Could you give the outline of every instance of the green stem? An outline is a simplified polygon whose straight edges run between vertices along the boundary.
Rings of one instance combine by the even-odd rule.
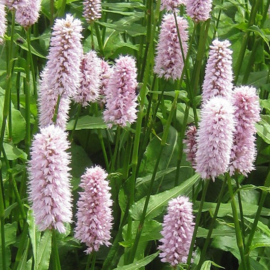
[[[5,242],[5,238],[4,215],[5,214],[4,207],[4,199],[3,195],[4,193],[2,189],[3,187],[2,183],[1,182],[0,189],[0,214],[1,232],[1,240],[2,252],[1,256],[2,258],[2,262],[3,270],[6,270],[6,251],[5,246],[6,246]]]
[[[193,252],[195,242],[197,233],[201,219],[201,217],[203,206],[205,199],[207,191],[209,186],[210,180],[206,180],[203,187],[203,191],[201,199],[200,204],[196,218],[196,224],[195,222],[194,232],[193,234],[191,243],[188,256],[187,263],[188,267],[190,266]],[[203,179],[202,181],[204,181]]]
[[[60,10],[59,9],[58,15],[59,17],[63,17],[65,13],[66,4],[66,0],[62,0],[62,4]]]
[[[255,232],[257,228],[257,225],[259,221],[261,212],[266,198],[268,193],[267,191],[263,191],[261,196],[258,209],[255,216],[251,231],[248,238],[245,249],[245,256],[249,256],[250,248]],[[269,170],[266,178],[264,186],[266,187],[270,187],[270,170]]]
[[[111,171],[115,171],[115,165],[118,152],[119,145],[120,139],[121,130],[120,126],[117,126],[116,137],[114,152],[113,154],[111,166]]]
[[[76,117],[75,120],[73,128],[71,133],[69,137],[70,142],[72,140],[73,140],[74,135],[76,128],[79,117],[81,112],[82,106],[81,104],[78,104]]]
[[[57,239],[56,230],[53,229],[52,232],[52,251],[54,267],[55,270],[61,270],[61,266],[59,256],[58,248],[57,243]]]
[[[180,167],[183,155],[183,141],[185,134],[189,112],[189,107],[190,106],[186,105],[184,116],[183,124],[179,133],[179,147],[177,161],[177,165],[175,181],[174,186],[178,186],[179,183]]]
[[[52,28],[54,21],[54,0],[50,0],[50,25]]]
[[[53,118],[53,123],[56,123],[57,121],[59,107],[61,99],[61,97],[62,96],[58,95],[57,103],[56,104],[54,113]]]
[[[92,256],[91,269],[89,270],[94,270],[95,266],[96,258],[96,252],[93,252]]]
[[[154,182],[158,168],[159,163],[161,158],[164,147],[165,147],[168,136],[171,123],[174,113],[176,109],[179,92],[177,90],[176,93],[171,109],[163,134],[161,142],[161,146],[160,150],[154,169],[150,183],[143,210],[137,230],[137,231],[132,249],[131,248],[130,258],[129,262],[132,263],[134,260],[141,235],[143,228],[147,210],[149,202],[153,187]]]
[[[228,181],[228,187],[231,198],[231,204],[233,215],[234,222],[235,226],[235,230],[237,242],[237,245],[240,253],[241,259],[241,264],[242,264],[244,269],[248,269],[249,264],[247,264],[244,254],[244,250],[243,241],[241,230],[239,222],[238,213],[236,203],[234,196],[234,194],[231,182],[231,178],[229,174],[230,173],[226,173],[227,183]]]
[[[86,266],[85,270],[89,270],[89,268],[92,258],[92,254],[89,254],[88,257]]]
[[[96,34],[96,37],[98,42],[100,53],[103,57],[104,55],[104,49],[103,44],[100,33],[99,27],[97,23],[95,21],[94,23],[95,30]]]
[[[204,260],[206,253],[207,250],[211,240],[211,237],[214,227],[218,213],[222,199],[223,195],[226,185],[226,177],[223,182],[223,184],[220,192],[218,198],[214,214],[212,218],[212,219],[208,232],[206,240],[204,244],[204,246],[201,254],[199,263],[196,269],[201,269],[202,264]]]

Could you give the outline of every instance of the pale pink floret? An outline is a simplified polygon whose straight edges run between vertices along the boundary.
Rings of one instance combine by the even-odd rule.
[[[5,2],[7,7],[12,10],[17,10],[22,7],[26,5],[28,5],[30,0],[6,0]]]
[[[106,95],[106,109],[104,112],[104,119],[110,128],[114,124],[124,127],[128,123],[134,123],[137,117],[136,112],[137,112],[136,108],[137,104],[136,99],[137,99],[136,94],[137,81],[136,79],[137,75],[137,71],[135,61],[132,57],[128,56],[120,56],[116,61],[111,77],[109,81],[108,89]]]
[[[4,40],[5,39],[3,39],[6,32],[7,26],[6,14],[4,2],[5,1],[1,0],[0,3],[0,44],[2,44]]]
[[[62,233],[66,231],[64,223],[70,223],[72,216],[72,210],[70,184],[70,175],[69,171],[70,157],[66,151],[69,147],[69,144],[67,140],[67,134],[57,126],[52,125],[40,130],[39,134],[35,135],[31,149],[31,158],[28,169],[30,177],[29,192],[30,201],[31,201],[36,224],[41,231],[48,229],[55,229]]]
[[[76,95],[74,97],[75,102],[79,103],[84,107],[86,107],[89,103],[90,102],[94,102],[98,101],[100,94],[99,90],[100,86],[101,61],[98,57],[95,51],[91,51],[82,56],[81,64],[80,69],[81,67],[81,77],[80,86],[77,91]]]
[[[163,227],[161,233],[163,237],[160,241],[163,243],[158,247],[161,251],[160,256],[162,262],[168,262],[171,266],[175,266],[181,263],[186,263],[191,243],[194,227],[192,211],[192,203],[190,203],[188,197],[180,196],[176,198],[169,201],[168,206],[167,215],[164,216]]]
[[[205,76],[203,84],[203,91],[202,93],[203,103],[207,102],[211,98],[215,96],[222,96],[230,101],[233,87],[232,80],[233,82],[232,61],[232,50],[229,49],[230,43],[228,40],[222,41],[214,40],[210,48],[209,56],[206,67]]]
[[[101,60],[101,65],[100,82],[101,80],[100,89],[100,95],[106,96],[106,90],[107,92],[109,80],[112,74],[112,69],[108,63],[104,60]]]
[[[255,136],[256,132],[255,123],[260,120],[260,111],[259,98],[254,87],[242,86],[235,89],[233,93],[233,104],[235,108],[236,129],[234,135],[234,142],[231,154],[230,174],[233,175],[235,171],[236,171],[246,176],[251,171],[255,169],[253,164],[256,156]]]
[[[228,170],[230,159],[230,154],[233,142],[233,135],[235,122],[234,121],[234,110],[232,105],[229,101],[222,97],[214,97],[209,100],[201,110],[201,121],[199,125],[197,141],[196,166],[196,172],[200,174],[203,179],[210,179],[215,180],[216,177],[224,173]]]
[[[172,77],[173,80],[180,79],[183,70],[184,64],[182,53],[178,37],[177,28],[176,29],[175,19],[173,14],[165,14],[161,26],[161,30],[159,35],[159,39],[157,47],[157,54],[155,60],[154,72],[159,76],[157,77],[163,77],[167,80]],[[187,52],[188,31],[187,33],[188,23],[184,18],[177,16],[177,23],[181,39],[182,46],[185,59]]]
[[[16,10],[15,18],[17,23],[18,23],[21,25],[26,28],[32,25],[37,22],[39,15],[39,14],[41,7],[41,0],[30,0],[26,5],[22,6]]]
[[[197,145],[196,139],[197,131],[196,126],[191,126],[187,129],[186,134],[186,139],[182,142],[186,144],[186,149],[183,151],[186,153],[187,157],[186,159],[191,163],[193,168],[196,168],[196,162],[195,157],[196,159]]]
[[[76,224],[75,233],[75,238],[76,238],[87,245],[86,253],[88,254],[94,251],[98,251],[101,245],[110,245],[109,241],[111,237],[110,232],[112,228],[112,209],[111,211],[112,202],[110,192],[110,188],[106,179],[108,174],[103,169],[98,166],[96,166],[86,170],[85,174],[81,178],[81,182],[80,186],[83,190],[83,192],[79,192],[80,196],[77,203],[78,211],[76,216],[78,220]]]
[[[205,21],[210,18],[210,14],[212,7],[212,0],[187,0],[186,5],[186,9],[187,15],[191,17],[195,22],[198,22]]]
[[[49,79],[47,83],[49,89],[55,89],[57,95],[72,97],[76,94],[77,89],[80,84],[80,78],[81,74],[80,69],[80,64],[83,53],[81,41],[82,36],[81,33],[82,30],[81,21],[73,18],[70,14],[66,14],[66,19],[56,19],[53,29],[52,36],[50,44],[50,48],[47,65]]]
[[[101,5],[101,1],[99,0],[84,0],[83,5],[83,16],[86,20],[89,24],[90,23],[100,18],[101,18],[101,10],[102,12]]]
[[[43,128],[54,123],[53,119],[56,112],[57,106],[58,97],[56,89],[50,89],[47,83],[49,79],[46,66],[43,72],[42,71],[41,78],[40,87],[38,95],[39,113],[39,124],[40,128]],[[70,98],[65,96],[61,96],[60,101],[57,112],[57,116],[55,124],[58,126],[65,131],[68,118],[68,114],[70,107]]]
[[[186,4],[186,1],[188,0],[161,0],[161,3],[160,10],[175,11],[179,8],[181,4]]]

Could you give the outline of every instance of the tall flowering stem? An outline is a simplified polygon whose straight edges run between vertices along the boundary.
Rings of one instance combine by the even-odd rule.
[[[177,25],[176,27],[175,19],[173,14],[165,14],[162,21],[160,34],[159,35],[159,40],[157,48],[157,55],[155,61],[154,71],[159,77],[163,77],[167,80],[171,77],[173,80],[180,79],[183,70],[184,64],[184,59],[187,52],[187,47],[188,35],[187,31],[188,25],[187,21],[183,18],[179,16],[176,17]],[[178,32],[179,30],[181,41],[181,46],[178,38]],[[182,45],[182,50],[180,49]],[[181,53],[183,49],[183,54]]]
[[[205,104],[201,112],[201,121],[199,125],[197,144],[198,149],[196,155],[196,171],[200,174],[203,179],[207,179],[212,178],[213,181],[218,176],[224,173],[228,170],[230,159],[230,152],[233,144],[234,120],[233,114],[234,110],[230,102],[221,97],[214,97]]]
[[[171,200],[170,200],[168,204],[167,215],[164,216],[163,227],[161,233],[163,237],[160,241],[162,244],[158,247],[161,251],[160,256],[162,262],[167,262],[173,267],[181,263],[186,263],[194,228],[192,209],[192,203],[190,203],[188,197],[180,196],[176,198]]]
[[[84,0],[83,3],[83,15],[87,22],[89,23],[93,22],[98,19],[101,18],[101,1],[99,0]]]
[[[136,112],[137,112],[136,108],[137,104],[136,99],[137,75],[137,71],[135,61],[132,57],[128,56],[120,56],[116,61],[112,76],[110,78],[108,87],[109,89],[106,94],[106,109],[104,112],[104,119],[110,128],[114,124],[124,127],[129,123],[133,123],[137,117]]]
[[[203,84],[203,90],[202,95],[203,99],[203,103],[207,102],[211,98],[215,96],[222,96],[227,99],[231,100],[233,86],[232,82],[233,78],[232,67],[232,50],[229,49],[230,43],[228,40],[222,41],[214,40],[210,48],[209,56],[206,67],[205,76]]]
[[[162,0],[161,3],[160,10],[163,11],[161,10],[173,11],[177,11],[179,8],[181,4],[186,4],[186,1],[188,0]]]
[[[98,251],[101,245],[105,244],[106,246],[110,245],[109,241],[111,237],[110,235],[110,231],[112,227],[112,212],[111,208],[112,204],[111,196],[109,192],[110,188],[106,179],[108,174],[103,169],[98,166],[86,170],[86,171],[82,178],[80,186],[84,191],[79,193],[80,195],[77,205],[78,209],[77,216],[78,222],[77,220],[75,231],[75,238],[76,238],[87,245],[86,253],[89,254],[94,251]]]
[[[201,22],[205,21],[210,18],[210,14],[212,7],[212,0],[187,0],[186,5],[186,9],[188,17],[189,16],[196,22]]]
[[[30,201],[32,202],[32,208],[34,213],[35,221],[38,226],[39,230],[43,231],[47,229],[54,229],[62,233],[66,231],[64,223],[70,223],[72,218],[71,203],[70,176],[69,170],[70,156],[66,151],[69,146],[67,139],[67,135],[61,128],[51,125],[42,129],[40,134],[35,135],[31,150],[31,158],[28,169],[30,177],[29,192]]]

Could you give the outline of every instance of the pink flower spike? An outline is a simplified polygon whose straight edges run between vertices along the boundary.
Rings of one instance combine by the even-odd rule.
[[[107,91],[109,80],[112,74],[112,69],[108,63],[104,60],[101,60],[101,71],[100,78],[101,82],[100,89],[100,95],[101,95],[105,96]]]
[[[4,41],[4,36],[6,32],[7,27],[7,23],[6,16],[5,6],[3,2],[3,0],[1,0],[0,3],[0,43],[1,45]]]
[[[90,102],[95,102],[99,99],[100,93],[99,94],[100,81],[101,65],[101,61],[98,57],[95,51],[91,51],[82,56],[81,64],[80,69],[81,67],[81,73],[82,75],[80,85],[75,96],[74,97],[75,102],[82,104],[83,107],[86,107],[89,103]]]
[[[106,246],[110,245],[109,241],[111,237],[109,232],[112,228],[112,212],[111,208],[112,204],[111,196],[109,192],[110,188],[106,179],[108,174],[103,169],[98,166],[96,166],[86,170],[85,174],[81,178],[81,182],[80,187],[82,187],[84,191],[79,193],[80,195],[79,199],[77,203],[78,211],[76,216],[78,220],[76,224],[75,233],[75,238],[86,244],[88,247],[85,253],[89,254],[93,251],[98,251],[101,245],[105,244]]]
[[[232,61],[232,50],[229,49],[230,43],[228,40],[222,41],[214,40],[210,48],[209,56],[206,67],[205,76],[203,84],[203,91],[202,93],[203,103],[207,102],[211,98],[215,96],[222,96],[230,101],[233,87],[232,80],[233,82]]]
[[[173,14],[165,14],[162,21],[161,28],[159,36],[159,41],[157,47],[157,54],[155,60],[154,72],[159,76],[157,77],[163,77],[167,80],[172,77],[173,80],[180,79],[183,70],[184,64],[182,53],[178,37],[177,29],[175,23],[175,19]],[[188,23],[184,18],[177,16],[177,25],[179,30],[184,56],[187,54],[187,50],[188,32],[187,33]]]
[[[70,182],[70,175],[69,170],[70,156],[66,151],[69,146],[67,139],[67,134],[57,126],[52,125],[40,130],[39,134],[35,135],[31,149],[31,159],[29,163],[28,171],[30,176],[29,193],[29,197],[31,202],[36,224],[41,231],[48,229],[56,229],[61,233],[65,233],[65,228],[64,223],[71,223],[72,213]]]
[[[86,20],[89,24],[90,23],[100,18],[101,18],[101,12],[102,10],[101,5],[101,1],[99,0],[84,0],[83,5],[83,16]]]
[[[52,36],[50,46],[50,51],[48,57],[47,67],[48,71],[48,76],[49,80],[47,82],[49,89],[54,89],[57,95],[59,95],[72,98],[76,93],[77,89],[80,84],[80,78],[81,74],[80,69],[80,64],[83,52],[81,41],[82,36],[81,34],[82,28],[80,20],[73,18],[70,14],[66,14],[66,19],[57,19],[53,28]]]
[[[195,157],[196,159],[197,145],[196,139],[197,131],[196,126],[191,126],[187,129],[186,134],[186,139],[182,142],[186,144],[186,149],[183,151],[186,153],[187,157],[186,159],[191,163],[193,168],[196,168],[196,162]]]
[[[186,4],[186,0],[161,0],[161,4],[160,8],[161,12],[162,10],[173,11],[177,11],[178,7],[179,8],[181,4]]]
[[[57,106],[58,96],[55,90],[48,87],[48,80],[49,80],[47,72],[48,72],[46,66],[43,72],[42,71],[41,78],[40,89],[38,94],[39,112],[39,125],[41,129],[49,125],[54,124],[53,119],[55,112]],[[57,116],[55,125],[59,126],[59,127],[65,131],[68,118],[68,114],[70,107],[70,98],[68,97],[62,96],[59,103]]]
[[[236,129],[234,135],[234,142],[231,154],[230,174],[233,175],[237,171],[245,176],[255,168],[253,164],[256,157],[256,149],[255,142],[256,138],[255,136],[256,132],[255,123],[260,120],[260,111],[259,98],[254,87],[244,86],[235,88],[233,95],[233,104],[235,108]]]
[[[168,206],[167,215],[164,216],[163,227],[161,233],[163,237],[160,241],[163,244],[158,247],[162,252],[158,255],[162,258],[161,261],[164,262],[168,262],[171,266],[175,266],[181,263],[186,263],[191,243],[194,227],[192,211],[192,203],[190,203],[188,197],[180,196],[176,198],[169,201]]]
[[[233,142],[233,135],[235,122],[234,121],[234,110],[232,104],[227,100],[222,97],[214,97],[209,100],[201,110],[201,122],[199,123],[199,127],[197,141],[196,166],[196,172],[200,174],[203,180],[211,178],[214,181],[216,177],[226,172],[228,168],[230,160],[230,154]]]
[[[137,117],[136,112],[137,101],[136,102],[137,72],[135,61],[132,57],[128,56],[120,56],[116,61],[115,68],[114,66],[113,73],[109,81],[108,90],[106,94],[106,104],[107,108],[104,112],[104,119],[110,128],[114,124],[124,127],[129,123],[134,123]]]
[[[187,0],[186,7],[186,11],[188,16],[189,16],[196,22],[206,21],[206,20],[210,18],[210,14],[212,7],[212,0]]]
[[[31,0],[26,5],[22,6],[16,10],[15,17],[17,23],[18,23],[25,28],[26,28],[32,25],[37,22],[39,15],[39,14],[41,7],[41,0]]]
[[[11,10],[17,10],[24,6],[28,5],[29,0],[6,0],[5,2],[7,7]]]

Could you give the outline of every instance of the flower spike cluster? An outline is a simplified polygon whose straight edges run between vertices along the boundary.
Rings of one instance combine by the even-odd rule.
[[[222,96],[230,101],[233,87],[232,80],[233,82],[232,61],[232,51],[228,47],[230,46],[230,42],[227,40],[224,41],[214,40],[210,48],[209,56],[206,67],[205,76],[203,84],[203,91],[202,93],[203,103],[207,102],[211,98],[215,96]]]
[[[137,119],[136,110],[137,102],[136,102],[137,72],[135,61],[132,57],[128,56],[120,56],[116,61],[115,68],[114,66],[113,73],[109,81],[108,90],[106,94],[106,104],[107,108],[104,112],[104,119],[110,128],[114,124],[124,127],[128,123],[132,123]]]
[[[47,84],[49,89],[54,89],[57,95],[69,97],[73,97],[75,94],[80,84],[80,64],[83,52],[81,41],[82,36],[81,33],[82,30],[81,21],[77,19],[74,19],[72,15],[67,14],[66,19],[57,19],[54,25],[52,35],[49,52],[47,65],[48,73],[48,79]]]
[[[187,0],[186,5],[186,9],[187,15],[191,17],[195,22],[200,22],[205,21],[210,18],[210,14],[212,7],[212,0]]]
[[[239,172],[247,177],[247,173],[248,173],[254,169],[253,163],[255,159],[256,154],[255,141],[255,133],[256,135],[255,123],[260,120],[260,111],[259,98],[254,87],[242,86],[235,89],[233,93],[233,104],[235,108],[236,129],[234,135],[234,142],[231,154],[230,174],[232,175],[235,171]]]
[[[30,0],[26,5],[22,6],[16,10],[15,18],[17,22],[21,25],[26,28],[34,24],[38,20],[39,14],[41,7],[41,0]]]
[[[109,82],[109,80],[112,74],[112,69],[108,63],[104,60],[101,60],[101,65],[100,82],[101,80],[100,89],[100,95],[101,95],[105,96],[106,94]]]
[[[230,160],[230,153],[233,142],[233,135],[235,122],[234,121],[234,110],[231,102],[222,97],[214,97],[208,101],[202,109],[201,114],[201,120],[198,132],[197,145],[198,149],[196,155],[196,172],[200,174],[203,179],[211,179],[214,181],[217,176],[226,172],[228,168]]]
[[[180,196],[176,198],[169,201],[167,213],[164,217],[163,226],[161,233],[163,237],[161,238],[162,245],[158,246],[161,251],[160,256],[162,262],[168,262],[171,266],[175,266],[181,263],[186,263],[191,243],[194,227],[192,211],[192,203],[190,203],[188,197]]]
[[[186,4],[186,0],[162,0],[161,3],[160,10],[175,11],[179,8],[181,4]]]
[[[74,97],[75,102],[82,104],[83,108],[87,106],[89,102],[96,102],[99,98],[100,92],[99,94],[100,82],[101,65],[101,61],[98,57],[95,51],[91,51],[82,56],[81,64],[80,69],[81,67],[81,75],[82,73],[81,79],[80,86],[77,91],[76,95]]]
[[[3,2],[3,0],[1,0],[0,3],[0,44],[2,44],[4,40],[3,39],[6,32],[7,26],[6,14],[5,10],[5,6]]]
[[[197,130],[196,126],[191,126],[187,129],[186,134],[186,139],[182,142],[186,144],[186,149],[183,151],[186,153],[187,157],[186,159],[191,163],[193,168],[195,169],[196,167],[196,160],[197,144],[196,140]]]
[[[165,14],[162,21],[160,34],[159,35],[159,40],[157,48],[157,54],[155,60],[154,72],[159,76],[157,77],[163,77],[167,80],[171,77],[173,80],[180,79],[183,70],[184,64],[181,48],[178,37],[177,28],[178,27],[181,39],[184,56],[185,57],[187,53],[187,49],[188,33],[187,31],[188,25],[187,21],[183,18],[177,15],[177,27],[176,27],[174,15],[172,14]]]
[[[5,2],[7,7],[11,10],[17,10],[23,7],[24,6],[28,5],[28,1],[30,0],[6,0]]]
[[[70,175],[69,170],[70,156],[66,151],[69,146],[67,139],[67,134],[57,126],[51,125],[43,129],[34,138],[31,149],[31,158],[28,169],[30,177],[29,192],[30,201],[32,202],[32,208],[34,213],[35,221],[41,231],[48,229],[56,229],[61,233],[65,233],[65,228],[64,223],[71,223],[72,213],[70,182]]]
[[[83,5],[83,15],[87,22],[90,23],[100,18],[101,18],[101,1],[99,0],[84,0]]]
[[[93,251],[98,251],[101,245],[110,245],[109,241],[110,239],[110,231],[112,227],[112,212],[111,208],[112,204],[111,196],[109,192],[110,188],[106,179],[108,174],[103,169],[98,166],[96,166],[86,170],[85,174],[81,178],[81,182],[80,187],[82,187],[84,191],[79,193],[80,195],[77,205],[78,209],[77,218],[78,219],[75,230],[75,238],[86,244],[88,247],[85,253],[89,254]]]

